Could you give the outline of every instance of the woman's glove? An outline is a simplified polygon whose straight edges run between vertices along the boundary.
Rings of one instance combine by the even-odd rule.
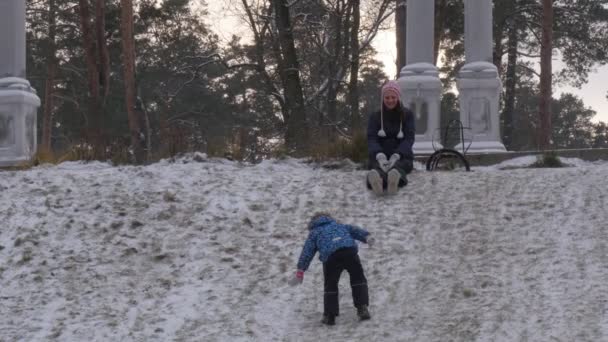
[[[380,152],[376,156],[376,160],[377,160],[380,167],[384,172],[387,172],[390,168],[388,167],[389,163],[385,154]]]
[[[393,153],[395,154],[392,154],[388,162],[387,163],[387,171],[394,167],[394,166],[399,159],[400,161],[400,155],[397,153]]]
[[[387,160],[387,156],[383,153],[381,152],[376,155],[376,160],[381,164],[385,163]]]

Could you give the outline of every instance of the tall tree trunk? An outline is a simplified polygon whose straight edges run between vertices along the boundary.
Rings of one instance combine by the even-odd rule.
[[[494,20],[493,31],[493,37],[494,41],[493,48],[493,63],[498,70],[499,76],[502,76],[503,72],[502,58],[505,52],[504,49],[504,43],[505,37],[510,33],[510,23],[512,23],[513,18],[516,14],[515,10],[517,6],[517,0],[503,0],[501,1],[495,1],[494,7],[492,12]]]
[[[328,122],[324,130],[329,143],[334,143],[336,135],[334,131],[334,126],[337,121],[337,98],[339,82],[340,78],[336,76],[340,73],[339,69],[344,67],[343,53],[346,49],[344,42],[344,37],[349,38],[345,33],[346,29],[342,21],[347,21],[349,17],[346,13],[343,0],[336,1],[334,12],[332,10],[332,19],[333,33],[331,37],[333,43],[331,51],[332,55],[329,59],[328,64],[328,80],[329,84],[326,99],[327,116]]]
[[[496,27],[494,34],[494,43],[493,60],[493,64],[496,66],[499,76],[502,75],[502,71],[503,64],[502,66],[503,48],[503,39],[505,27],[505,24],[501,24]]]
[[[397,5],[395,14],[396,36],[396,44],[397,54],[396,67],[397,65],[396,77],[398,77],[401,70],[406,64],[406,26],[407,8],[406,4],[407,0],[397,0]]]
[[[122,53],[124,69],[125,102],[128,115],[131,143],[134,153],[135,163],[144,163],[144,156],[145,136],[142,131],[142,120],[139,116],[140,111],[136,111],[135,104],[135,98],[136,94],[135,87],[135,52],[133,32],[133,7],[132,0],[121,0],[121,21],[122,43]]]
[[[516,70],[518,55],[518,23],[516,17],[512,17],[509,21],[509,27],[507,49],[508,57],[505,86],[505,103],[503,113],[503,122],[504,126],[503,131],[503,141],[508,149],[511,147],[513,142],[514,122],[515,91],[517,80]]]
[[[350,76],[348,90],[348,95],[351,120],[351,131],[353,135],[360,127],[361,123],[359,108],[359,98],[358,81],[360,61],[359,44],[360,10],[360,0],[351,0],[352,6],[352,24],[350,42]]]
[[[435,0],[436,8],[435,18],[434,45],[434,51],[433,49],[434,57],[434,65],[437,65],[438,56],[440,48],[440,44],[443,38],[444,34],[445,19],[447,14],[447,0]]]
[[[107,42],[105,36],[105,0],[96,0],[96,27],[97,49],[99,57],[99,79],[102,89],[101,95],[103,99],[102,104],[105,108],[105,102],[109,94],[110,66],[110,62]]]
[[[41,150],[47,152],[51,152],[51,139],[52,127],[54,87],[56,73],[57,69],[56,46],[56,13],[57,9],[55,0],[49,0],[48,21],[49,33],[48,40],[49,42],[47,60],[47,75],[45,83],[45,99],[43,116],[41,146]]]
[[[552,83],[552,68],[553,24],[553,0],[542,0],[542,9],[543,13],[542,22],[541,56],[540,97],[539,111],[540,119],[539,146],[542,151],[551,147],[551,133],[552,132],[551,117]]]
[[[290,113],[288,118],[286,134],[286,143],[289,150],[297,155],[306,155],[308,144],[308,135],[309,133],[299,72],[299,67],[292,30],[289,11],[287,4],[287,0],[273,0],[277,28],[279,32],[279,38],[282,54],[284,61],[284,69],[280,71],[284,76],[285,101]]]
[[[99,141],[99,134],[101,119],[99,116],[99,74],[95,54],[95,41],[91,25],[91,18],[89,8],[89,4],[87,0],[79,0],[79,13],[83,44],[87,68],[88,90],[88,106],[86,135],[90,142],[96,145]]]
[[[136,106],[139,110],[142,117],[139,119],[143,119],[144,123],[144,130],[146,134],[145,136],[146,148],[147,153],[146,158],[147,160],[152,150],[152,138],[151,134],[152,134],[151,124],[149,118],[147,106],[144,102],[140,86],[137,86],[137,97]]]
[[[255,18],[250,6],[247,0],[241,0],[242,4],[247,16],[248,23],[253,33],[254,43],[254,59],[257,65],[256,70],[261,76],[266,89],[267,93],[274,97],[278,103],[286,125],[289,120],[289,113],[284,97],[274,84],[272,79],[266,69],[266,63],[264,57],[266,52],[265,49],[265,40],[257,28]],[[280,46],[275,39],[271,39],[270,50],[275,58],[279,70],[283,70],[283,59],[281,55]],[[282,85],[286,83],[283,77],[283,73],[279,73]],[[272,4],[268,6],[268,11],[271,12],[273,6]]]

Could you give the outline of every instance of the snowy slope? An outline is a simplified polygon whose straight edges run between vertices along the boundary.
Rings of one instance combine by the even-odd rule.
[[[267,161],[255,166],[217,160],[195,161],[184,159],[174,163],[164,162],[144,167],[115,167],[102,163],[70,163],[18,172],[0,171],[0,341],[558,341],[608,341],[608,185],[608,163],[572,162],[577,166],[560,169],[502,169],[505,165],[475,169],[473,173],[414,171],[406,188],[393,198],[377,198],[363,188],[364,170],[328,170],[294,160]],[[307,233],[304,225],[316,210],[331,210],[339,220],[363,226],[375,234],[379,243],[371,249],[362,244],[360,252],[369,283],[372,321],[357,323],[346,273],[341,282],[341,314],[334,328],[319,325],[322,308],[322,268],[317,257],[306,274],[303,285],[294,289],[287,285]],[[528,160],[510,161],[511,165],[528,164]]]

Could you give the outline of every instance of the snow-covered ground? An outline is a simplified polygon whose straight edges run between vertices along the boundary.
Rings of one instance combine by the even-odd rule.
[[[364,171],[350,168],[330,170],[294,160],[267,161],[255,166],[219,160],[163,162],[143,167],[115,167],[102,163],[67,163],[24,171],[0,171],[0,342],[17,341],[608,341],[608,164],[568,160],[575,166],[558,169],[511,169],[533,162],[534,158],[522,158],[491,167],[475,168],[473,173],[413,171],[409,185],[393,198],[377,198],[363,187]],[[287,285],[307,233],[305,226],[310,216],[317,210],[332,211],[338,220],[367,228],[378,240],[373,248],[362,245],[359,252],[369,281],[372,320],[360,323],[356,319],[346,273],[341,280],[341,314],[335,327],[321,326],[322,298],[322,267],[316,257],[301,286],[293,288]]]

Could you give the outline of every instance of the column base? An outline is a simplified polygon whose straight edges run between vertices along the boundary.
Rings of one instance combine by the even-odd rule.
[[[472,133],[473,138],[467,153],[495,153],[506,152],[506,149],[500,138],[499,115],[499,101],[502,85],[495,66],[490,63],[481,61],[466,64],[459,73],[459,77],[457,80],[457,86],[459,91],[460,107],[460,119],[464,126],[470,128]],[[458,150],[462,152],[462,146],[457,146]]]
[[[0,154],[0,167],[12,167],[25,164],[29,162],[32,158],[30,156],[24,157],[16,157],[6,158],[6,159],[1,156],[1,151]]]
[[[9,78],[0,78],[0,166],[4,167],[9,166],[15,166],[29,161],[36,151],[37,145],[37,136],[36,123],[37,109],[40,105],[40,100],[29,85],[28,81],[23,79],[11,77]]]
[[[438,150],[443,148],[438,137],[433,136],[439,127],[440,111],[440,101],[442,89],[442,85],[439,76],[438,70],[434,65],[427,63],[416,63],[407,65],[402,69],[398,81],[401,87],[402,93],[402,101],[404,105],[414,112],[417,131],[413,150],[415,154],[429,155]]]
[[[473,141],[469,147],[466,153],[468,154],[477,153],[502,153],[502,152],[506,153],[507,151],[505,147],[501,142],[493,141]],[[462,153],[462,146],[461,144],[455,147],[454,149]]]
[[[433,154],[436,150],[442,149],[443,147],[440,143],[436,142],[434,145],[431,141],[416,141],[413,146],[413,150],[414,154],[419,155],[429,155]]]

